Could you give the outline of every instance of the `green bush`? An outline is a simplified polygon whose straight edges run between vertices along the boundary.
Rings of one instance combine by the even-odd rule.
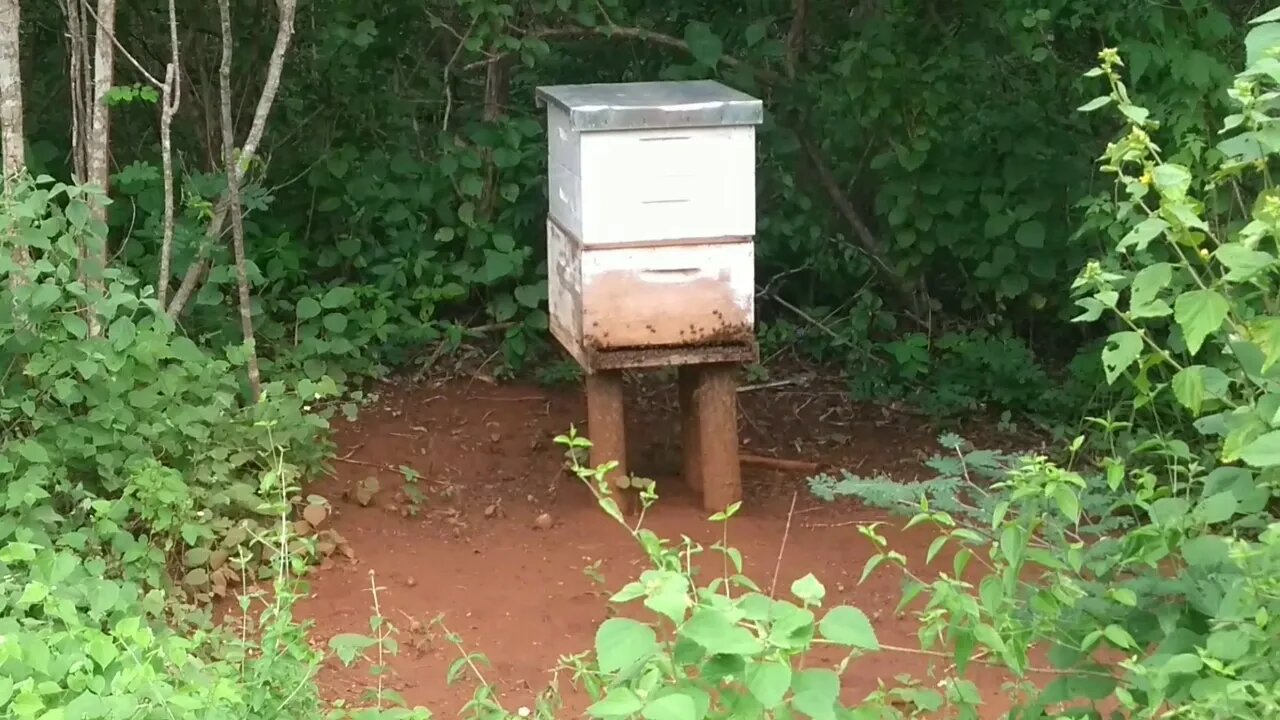
[[[336,389],[332,381],[301,384],[296,390],[269,383],[262,403],[247,404],[239,378],[243,353],[232,347],[220,358],[179,333],[132,274],[113,267],[103,273],[105,292],[96,296],[80,276],[80,249],[101,242],[103,230],[89,219],[90,190],[45,179],[19,179],[0,201],[0,237],[16,238],[35,258],[28,269],[16,269],[8,253],[0,256],[0,368],[0,615],[0,714],[22,720],[42,718],[311,717],[310,713],[264,712],[268,704],[316,707],[312,686],[289,687],[302,664],[281,662],[277,652],[261,653],[264,642],[291,656],[307,652],[289,615],[291,582],[283,564],[297,558],[291,544],[261,540],[292,508],[292,478],[319,471],[330,450],[327,422],[309,406]],[[279,579],[271,612],[256,614],[263,626],[229,646],[258,648],[237,665],[211,655],[218,633],[189,621],[187,607],[259,576]],[[252,697],[256,687],[267,687],[262,698]],[[295,464],[283,464],[286,451]]]

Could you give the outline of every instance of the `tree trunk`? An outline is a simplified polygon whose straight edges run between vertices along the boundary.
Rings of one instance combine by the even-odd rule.
[[[98,0],[96,12],[97,25],[94,43],[93,99],[90,111],[90,128],[86,148],[86,181],[103,192],[102,201],[91,204],[93,223],[99,228],[105,228],[107,221],[106,195],[109,191],[110,171],[110,108],[107,102],[107,96],[113,86],[115,51],[113,40],[115,32],[115,0]],[[105,230],[102,238],[90,237],[83,249],[83,273],[91,298],[103,292],[102,272],[106,269],[108,253]],[[100,321],[91,301],[86,317],[91,337],[101,333]]]
[[[256,351],[255,335],[252,314],[251,299],[244,245],[244,234],[240,195],[241,170],[235,147],[231,96],[232,34],[230,17],[229,0],[219,0],[222,40],[222,53],[219,75],[222,147],[228,187],[227,196],[232,225],[234,262],[236,272],[241,324],[244,340],[248,348],[248,377],[252,399],[256,404],[261,394],[261,383]]]
[[[25,171],[25,160],[22,82],[20,60],[20,15],[19,0],[0,0],[0,139],[0,151],[3,155],[3,190],[5,194],[12,192],[14,183]],[[25,269],[30,265],[30,257],[26,247],[18,244],[14,236],[7,241],[15,267],[9,278],[11,288],[17,289],[23,282]]]
[[[167,305],[170,280],[172,249],[175,232],[175,197],[172,144],[172,122],[180,106],[181,92],[181,69],[177,18],[175,0],[169,0],[168,4],[171,56],[164,78],[164,86],[162,90],[161,129],[160,128],[164,187],[164,221],[160,263],[157,281],[157,299],[162,311]]]
[[[285,61],[294,30],[297,5],[297,0],[276,0],[279,18],[275,43],[268,64],[266,76],[247,138],[240,150],[234,165],[226,168],[226,172],[235,174],[237,185],[243,180],[248,162],[256,153],[264,133],[267,120],[279,87]],[[206,244],[200,248],[195,259],[188,268],[180,285],[166,311],[175,320],[182,312],[202,281],[209,267],[208,244],[220,241],[228,210],[226,202],[219,202],[205,236]]]

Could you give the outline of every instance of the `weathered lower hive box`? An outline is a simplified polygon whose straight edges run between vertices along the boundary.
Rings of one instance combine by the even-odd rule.
[[[741,362],[754,358],[755,125],[763,119],[760,101],[713,81],[539,87],[537,98],[548,106],[548,207],[547,238],[551,326],[554,336],[588,369],[721,361]]]
[[[551,219],[547,221],[550,319],[553,336],[585,367],[595,369],[721,361],[745,362],[754,359],[754,245],[748,240],[621,247],[586,247]]]

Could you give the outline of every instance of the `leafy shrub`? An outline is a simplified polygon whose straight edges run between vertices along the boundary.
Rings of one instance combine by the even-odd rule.
[[[114,267],[103,271],[105,293],[95,296],[81,278],[80,247],[100,243],[103,231],[89,220],[88,203],[100,201],[86,188],[26,177],[0,199],[0,236],[18,239],[36,258],[27,270],[18,270],[7,253],[0,256],[0,365],[6,369],[0,381],[0,597],[0,714],[23,720],[41,718],[312,717],[304,706],[316,707],[313,685],[296,685],[298,664],[281,661],[305,652],[288,611],[291,584],[285,563],[297,560],[293,548],[259,540],[292,511],[293,478],[319,470],[329,451],[327,422],[308,405],[336,388],[331,380],[290,390],[279,383],[268,384],[264,401],[247,406],[239,376],[242,352],[232,347],[220,358],[178,333],[131,273]],[[214,657],[218,634],[199,624],[190,626],[184,606],[258,577],[278,578],[274,603],[254,637],[244,636],[235,645],[252,651],[238,664]],[[298,460],[298,467],[282,463],[285,450]],[[101,333],[91,331],[89,312]]]
[[[1152,114],[1134,103],[1121,77],[1119,54],[1107,49],[1091,76],[1106,78],[1111,92],[1085,105],[1085,111],[1114,105],[1126,122],[1128,134],[1108,147],[1103,169],[1118,175],[1117,219],[1129,228],[1112,252],[1087,266],[1075,284],[1087,322],[1107,314],[1121,325],[1100,353],[1108,381],[1129,378],[1139,408],[1172,396],[1195,418],[1196,438],[1153,423],[1141,428],[1146,440],[1129,452],[1105,444],[1094,471],[1070,472],[1045,459],[956,453],[961,464],[932,463],[942,474],[932,481],[894,488],[852,477],[814,479],[814,490],[829,497],[852,494],[874,504],[906,508],[914,494],[919,509],[908,524],[929,523],[948,530],[928,551],[930,562],[948,545],[957,549],[953,576],[911,581],[906,596],[925,598],[922,638],[950,649],[959,668],[977,652],[1022,676],[1030,670],[1027,648],[1044,648],[1055,679],[1029,694],[1022,713],[1099,717],[1101,702],[1115,703],[1124,717],[1267,718],[1278,710],[1280,679],[1273,661],[1280,649],[1272,617],[1280,608],[1280,593],[1268,574],[1280,559],[1280,524],[1274,515],[1276,448],[1273,365],[1280,351],[1273,341],[1277,225],[1269,214],[1274,194],[1267,171],[1277,147],[1269,142],[1275,91],[1280,82],[1280,9],[1258,18],[1246,42],[1248,66],[1230,91],[1241,110],[1226,121],[1231,136],[1217,145],[1204,175],[1165,157],[1151,139]],[[905,563],[872,528],[863,531],[881,550],[867,567]],[[984,566],[979,580],[960,580],[972,559]],[[1098,419],[1104,437],[1126,423]]]

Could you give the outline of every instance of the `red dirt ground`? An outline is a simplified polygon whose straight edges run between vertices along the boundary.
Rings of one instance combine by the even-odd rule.
[[[346,632],[367,633],[372,604],[370,573],[377,581],[383,614],[400,629],[401,654],[392,660],[389,684],[414,705],[428,706],[440,717],[454,717],[475,686],[447,687],[444,677],[457,651],[438,634],[412,632],[443,612],[449,628],[493,663],[486,673],[508,709],[531,704],[562,656],[591,649],[595,629],[606,617],[606,597],[641,572],[640,554],[623,530],[597,508],[588,490],[561,470],[563,451],[551,439],[586,418],[581,392],[471,381],[417,385],[404,381],[386,385],[356,423],[339,425],[335,475],[308,489],[333,501],[332,527],[349,541],[355,558],[332,560],[315,573],[301,612],[315,621],[318,642]],[[856,582],[872,549],[854,525],[888,518],[887,514],[850,504],[825,505],[808,494],[803,476],[745,467],[743,511],[730,523],[730,542],[745,553],[746,573],[768,590],[782,552],[776,591],[786,595],[793,580],[811,571],[827,585],[829,605],[851,603],[869,614],[884,645],[917,647],[913,620],[895,615],[902,576],[882,568],[863,586]],[[906,481],[920,472],[920,460],[937,451],[936,430],[906,412],[852,403],[836,388],[811,385],[742,392],[740,406],[742,443],[751,453],[822,462],[868,475],[882,472]],[[632,471],[656,479],[661,497],[644,523],[661,536],[676,539],[683,533],[708,546],[719,532],[680,481],[674,384],[648,375],[630,388],[629,423]],[[851,701],[902,673],[912,673],[927,683],[931,657],[887,651],[852,664],[844,679]],[[355,699],[370,683],[367,668],[347,671],[335,665],[324,668],[322,682],[330,696]],[[913,559],[915,572],[924,572],[923,559],[932,535],[914,532],[889,534],[895,549]],[[994,718],[1007,703],[998,676],[980,673],[976,678]],[[415,469],[426,498],[416,515],[402,490],[401,464]],[[355,500],[353,489],[370,477],[378,477],[379,489],[367,507]],[[565,677],[560,684],[572,710],[581,710]],[[554,522],[549,529],[536,528],[534,519],[547,512]],[[605,576],[604,587],[590,580],[589,568]]]

